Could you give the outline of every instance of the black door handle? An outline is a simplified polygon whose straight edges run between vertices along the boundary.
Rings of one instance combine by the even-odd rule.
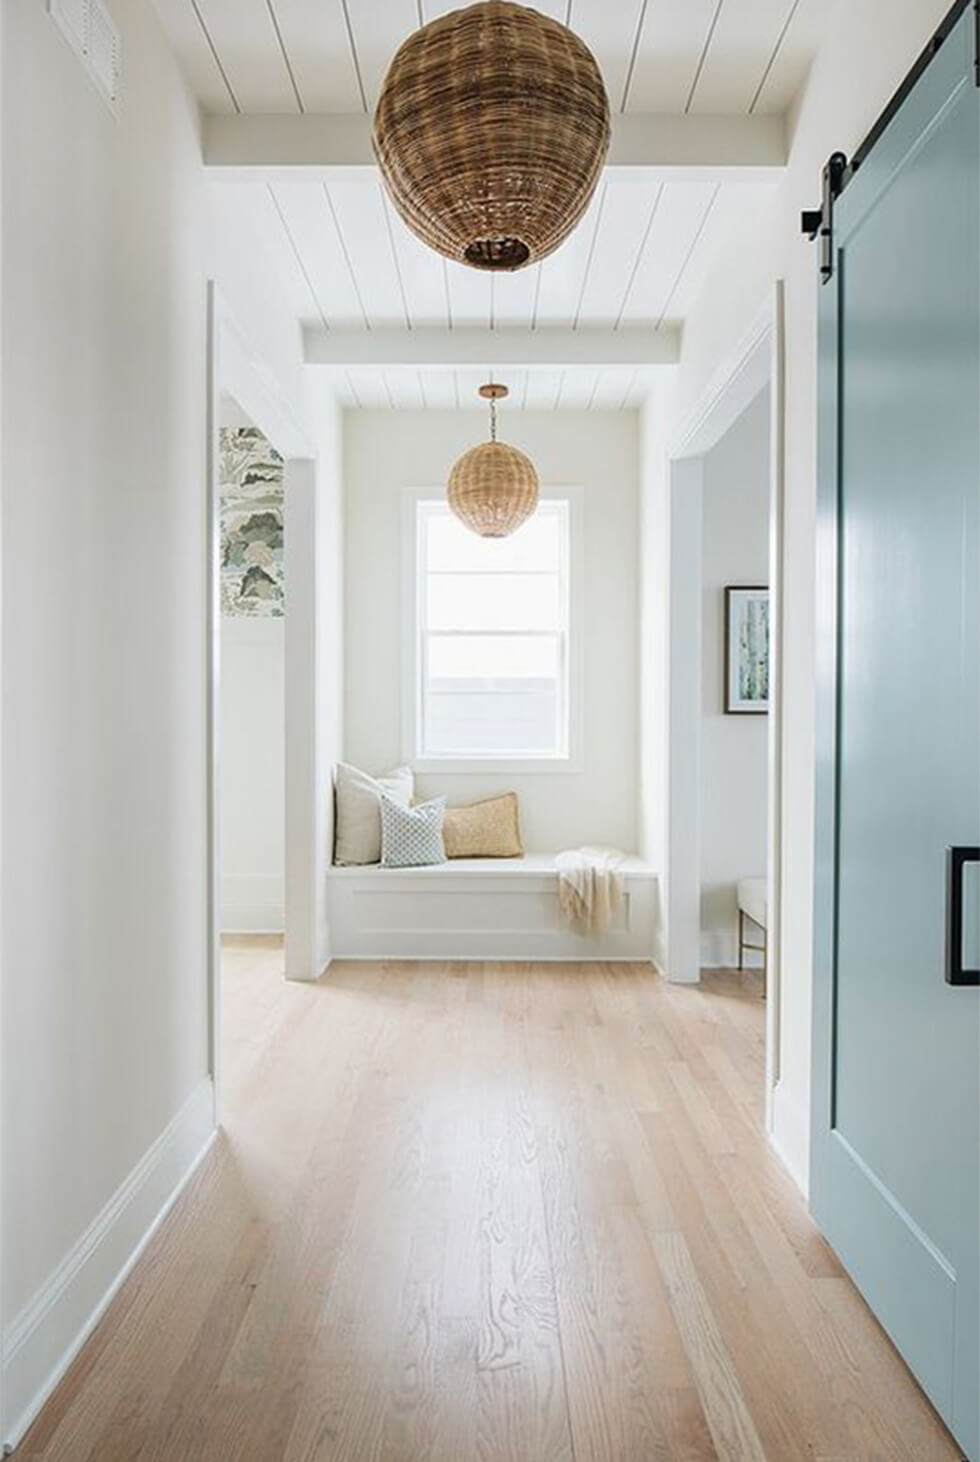
[[[980,862],[980,846],[952,846],[947,849],[946,930],[946,982],[955,986],[980,986],[980,968],[965,968],[963,962],[963,869],[966,864]]]

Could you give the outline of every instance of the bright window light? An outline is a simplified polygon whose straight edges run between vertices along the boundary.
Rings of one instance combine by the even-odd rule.
[[[567,500],[547,499],[521,528],[506,539],[482,539],[463,526],[442,501],[419,501],[417,508],[417,576],[418,755],[423,759],[559,759],[568,757],[569,563],[570,504]]]

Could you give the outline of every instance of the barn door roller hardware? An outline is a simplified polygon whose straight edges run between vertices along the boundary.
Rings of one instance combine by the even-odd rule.
[[[833,218],[834,204],[844,185],[848,170],[847,160],[843,152],[834,152],[824,167],[822,173],[822,206],[816,210],[805,210],[802,214],[802,231],[809,239],[820,241],[820,274],[823,282],[829,281],[833,274]]]
[[[823,169],[821,208],[802,212],[802,231],[809,239],[820,241],[820,271],[822,282],[830,281],[834,272],[833,215],[835,201],[851,177],[862,165],[914,87],[968,11],[972,11],[974,82],[980,88],[980,0],[956,0],[871,130],[854,153],[850,161],[840,152],[834,152]]]

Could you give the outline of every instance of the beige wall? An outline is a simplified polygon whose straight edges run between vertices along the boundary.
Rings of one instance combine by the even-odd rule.
[[[637,842],[638,472],[638,420],[634,412],[540,412],[509,410],[501,415],[500,435],[531,455],[546,486],[584,488],[583,579],[571,592],[582,597],[584,765],[575,772],[419,774],[418,785],[423,795],[445,795],[455,803],[513,788],[520,792],[525,843],[531,851],[553,851],[587,842],[605,842],[633,852]],[[441,494],[451,462],[486,433],[486,418],[474,411],[362,411],[345,412],[346,607],[345,612],[345,746],[348,759],[374,773],[402,760],[402,501],[404,488],[423,487]]]

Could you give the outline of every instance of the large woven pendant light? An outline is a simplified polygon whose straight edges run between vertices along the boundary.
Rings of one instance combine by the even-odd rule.
[[[448,504],[462,522],[482,537],[501,538],[513,533],[536,509],[539,493],[538,475],[530,458],[512,446],[496,440],[496,401],[507,396],[509,388],[500,384],[489,384],[479,387],[479,395],[490,402],[491,424],[491,440],[469,450],[460,457],[451,469],[447,491]]]
[[[390,196],[405,223],[426,243],[447,257],[486,270],[515,270],[542,259],[558,247],[582,217],[597,184],[611,137],[609,103],[599,67],[587,46],[565,25],[511,0],[484,0],[433,20],[412,34],[395,54],[385,79],[374,118],[373,146]]]

